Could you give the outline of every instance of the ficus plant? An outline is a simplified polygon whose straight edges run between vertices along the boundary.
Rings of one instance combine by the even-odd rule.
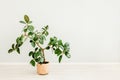
[[[28,16],[26,15],[24,15],[24,20],[19,22],[23,24],[24,24],[23,30],[21,35],[20,36],[16,38],[16,43],[13,43],[11,47],[8,51],[8,53],[13,53],[11,52],[16,51],[19,55],[20,53],[20,48],[24,43],[27,40],[25,39],[29,39],[29,41],[31,45],[34,49],[33,50],[28,52],[28,55],[33,58],[31,59],[30,64],[33,66],[35,66],[36,63],[40,63],[41,64],[46,62],[45,51],[45,50],[49,50],[52,49],[52,52],[59,57],[58,58],[59,64],[61,61],[64,54],[67,58],[70,58],[71,56],[69,52],[70,52],[70,47],[68,43],[67,42],[63,43],[63,41],[54,36],[55,37],[50,37],[50,38],[47,45],[45,45],[47,46],[43,48],[42,45],[44,45],[45,41],[46,40],[48,35],[49,35],[48,28],[49,28],[48,25],[44,26],[41,31],[35,30],[35,28],[32,24],[32,22]]]

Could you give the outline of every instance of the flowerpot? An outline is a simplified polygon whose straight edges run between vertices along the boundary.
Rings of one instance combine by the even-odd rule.
[[[49,70],[48,72],[48,66],[49,62],[45,62],[43,63],[38,63],[37,66],[37,73],[41,75],[45,75],[48,74]]]

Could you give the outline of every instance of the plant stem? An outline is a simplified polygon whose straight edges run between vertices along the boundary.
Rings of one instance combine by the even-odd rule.
[[[38,45],[37,46],[41,49],[44,60],[45,63],[46,58],[45,60],[45,55],[44,51],[45,49],[41,47],[39,43],[37,42],[34,43]],[[25,31],[24,33],[25,38],[26,36],[25,40],[28,38],[30,38]],[[26,27],[28,27],[28,24],[26,24]]]
[[[46,59],[45,60],[45,55],[44,51],[45,49],[40,46],[39,43],[36,42],[37,46],[42,49],[42,54],[44,59],[44,63]]]
[[[44,58],[44,63],[46,61],[45,58],[45,56],[44,49],[42,49],[43,56]]]

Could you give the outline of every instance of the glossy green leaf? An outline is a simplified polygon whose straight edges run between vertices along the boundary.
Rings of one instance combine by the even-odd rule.
[[[40,47],[38,51],[41,52],[41,51]],[[41,53],[40,52],[40,54],[41,54]]]
[[[32,32],[29,32],[28,35],[31,36],[35,33]]]
[[[40,39],[42,40],[46,40],[46,39],[45,35],[40,35]]]
[[[69,53],[67,54],[66,55],[67,58],[71,58],[71,56]]]
[[[63,52],[64,48],[62,45],[59,45],[59,47]]]
[[[58,47],[56,50],[55,48],[55,55],[56,53],[58,57],[62,52]]]
[[[24,37],[22,34],[20,37],[21,43],[23,41]]]
[[[15,44],[12,44],[12,49],[16,48],[15,47]]]
[[[45,49],[49,50],[50,48],[50,46],[47,46]]]
[[[18,53],[19,55],[20,53],[20,49],[18,47],[16,50]]]
[[[20,42],[19,37],[17,37],[16,42],[17,43],[19,43]]]
[[[27,29],[24,29],[24,32],[27,32]]]
[[[22,40],[22,36],[20,37],[19,37],[16,39],[17,47],[19,47],[23,44]]]
[[[43,63],[44,62],[44,58],[42,57],[40,57],[40,61],[38,62]]]
[[[64,52],[69,52],[70,51],[70,47],[68,43],[65,43],[64,46]]]
[[[45,34],[47,36],[50,34],[46,31]]]
[[[33,39],[35,41],[39,40],[38,39],[38,36],[36,34]]]
[[[23,43],[22,41],[20,44],[19,42],[19,48]]]
[[[34,53],[36,52],[33,52],[32,57],[34,60]]]
[[[69,43],[66,42],[64,45],[64,47],[69,47]]]
[[[39,58],[35,59],[36,62],[40,62],[40,56]]]
[[[23,21],[19,21],[20,23],[25,24],[27,24]]]
[[[61,61],[63,56],[61,54],[59,57],[59,64]]]
[[[40,44],[43,44],[44,42],[41,38],[39,41]]]
[[[64,46],[63,45],[62,40],[58,40],[58,45]]]
[[[16,43],[15,48],[18,48],[20,46],[17,44]]]
[[[39,54],[35,52],[34,55],[35,60],[39,55]]]
[[[49,27],[47,26],[49,25],[45,26],[46,31]]]
[[[34,26],[30,25],[29,25],[27,29],[32,32],[34,30]]]
[[[69,52],[64,52],[65,56],[68,58],[72,57],[71,56]]]
[[[9,53],[13,52],[13,49],[9,49],[8,52]]]
[[[51,36],[49,44],[50,45],[56,46],[55,45],[57,42],[57,38],[55,37],[52,38]]]
[[[38,47],[36,47],[35,50],[36,52],[38,49]]]
[[[35,42],[31,42],[31,44],[34,48],[35,46]]]
[[[35,61],[32,59],[30,62],[31,65],[34,66],[35,66]]]
[[[16,43],[20,45],[21,46],[23,44],[22,39],[23,41],[23,36],[20,37],[19,36],[16,40]]]
[[[31,51],[29,52],[29,56],[31,56],[35,53],[32,51]]]
[[[26,15],[24,15],[24,19],[27,24],[29,21],[29,17]]]
[[[28,24],[31,24],[32,22],[33,21],[29,21]]]

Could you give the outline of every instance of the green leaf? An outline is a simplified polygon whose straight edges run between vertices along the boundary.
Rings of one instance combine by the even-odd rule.
[[[21,43],[18,43],[18,47],[22,46],[23,42],[19,42]]]
[[[13,52],[13,49],[9,49],[8,52],[9,53]]]
[[[20,46],[24,43],[22,42],[21,42]]]
[[[12,49],[16,48],[15,47],[14,43],[13,45],[12,43]]]
[[[39,43],[42,44],[44,44],[44,40],[46,40],[46,37],[43,35],[41,35],[39,39]]]
[[[20,49],[18,47],[16,51],[19,53],[17,54],[20,54]]]
[[[56,53],[58,57],[62,52],[58,47],[56,50],[55,48],[55,55]]]
[[[26,15],[24,15],[24,19],[27,24],[29,21],[29,17]]]
[[[32,22],[33,21],[29,21],[28,24],[31,24]]]
[[[34,48],[35,46],[35,42],[31,42],[31,44]]]
[[[15,48],[18,48],[20,46],[17,44],[16,43]]]
[[[31,65],[34,66],[35,66],[35,61],[32,59],[30,62]]]
[[[40,61],[38,62],[43,63],[44,62],[44,58],[42,57],[40,57]]]
[[[51,36],[50,40],[49,45],[51,45],[55,46],[57,42],[57,38],[55,37],[52,38]]]
[[[24,36],[22,34],[20,37],[21,43],[23,40]]]
[[[31,56],[35,53],[32,51],[31,51],[29,52],[29,56]]]
[[[16,40],[16,43],[20,46],[23,44],[22,39],[23,41],[23,36],[20,36],[22,37],[18,37]]]
[[[27,29],[24,29],[24,32],[27,32]]]
[[[23,21],[19,21],[20,23],[25,24],[27,24]]]
[[[34,26],[30,25],[29,24],[27,29],[32,32],[33,30],[34,32]]]
[[[71,58],[71,56],[68,52],[67,54],[65,54],[67,58]]]
[[[70,48],[69,47],[65,47],[64,50],[64,52],[69,52],[70,50]]]
[[[40,54],[40,52],[35,52],[34,54],[34,58],[37,59]]]
[[[38,47],[36,47],[35,50],[36,52],[38,49]]]
[[[63,52],[64,48],[64,47],[60,45],[59,44],[59,47]]]
[[[32,32],[29,32],[28,35],[31,36],[35,33]]]
[[[19,43],[20,39],[19,41],[19,37],[17,37],[16,42],[17,43]]]
[[[35,41],[39,40],[38,39],[38,36],[36,34],[33,39]]]
[[[47,37],[49,35],[48,31],[46,31],[45,34]]]
[[[43,44],[44,42],[41,38],[39,41],[40,44]]]
[[[64,45],[64,47],[69,47],[69,43],[66,42]]]
[[[17,47],[19,47],[23,44],[22,40],[22,36],[20,37],[19,37],[16,39]]]
[[[33,52],[32,57],[34,60],[34,53],[36,52]]]
[[[70,51],[70,47],[68,43],[65,43],[63,47],[64,47],[64,52],[69,52]]]
[[[65,53],[64,51],[65,56],[68,58],[70,58],[71,57],[70,53],[66,51]]]
[[[40,62],[40,56],[39,58],[35,59],[36,62]]]
[[[27,24],[23,21],[19,21],[20,23],[25,24]]]
[[[59,63],[60,63],[62,59],[62,55],[60,55],[59,58]]]
[[[37,51],[41,52],[41,49],[40,49]],[[40,53],[40,54],[41,54],[42,53]]]
[[[64,46],[63,45],[62,40],[58,40],[58,45]]]
[[[40,35],[40,39],[42,40],[46,40],[46,39],[45,35]]]
[[[45,49],[49,50],[50,48],[50,46],[47,46]]]
[[[48,25],[46,25],[45,27],[46,31],[48,29]]]

